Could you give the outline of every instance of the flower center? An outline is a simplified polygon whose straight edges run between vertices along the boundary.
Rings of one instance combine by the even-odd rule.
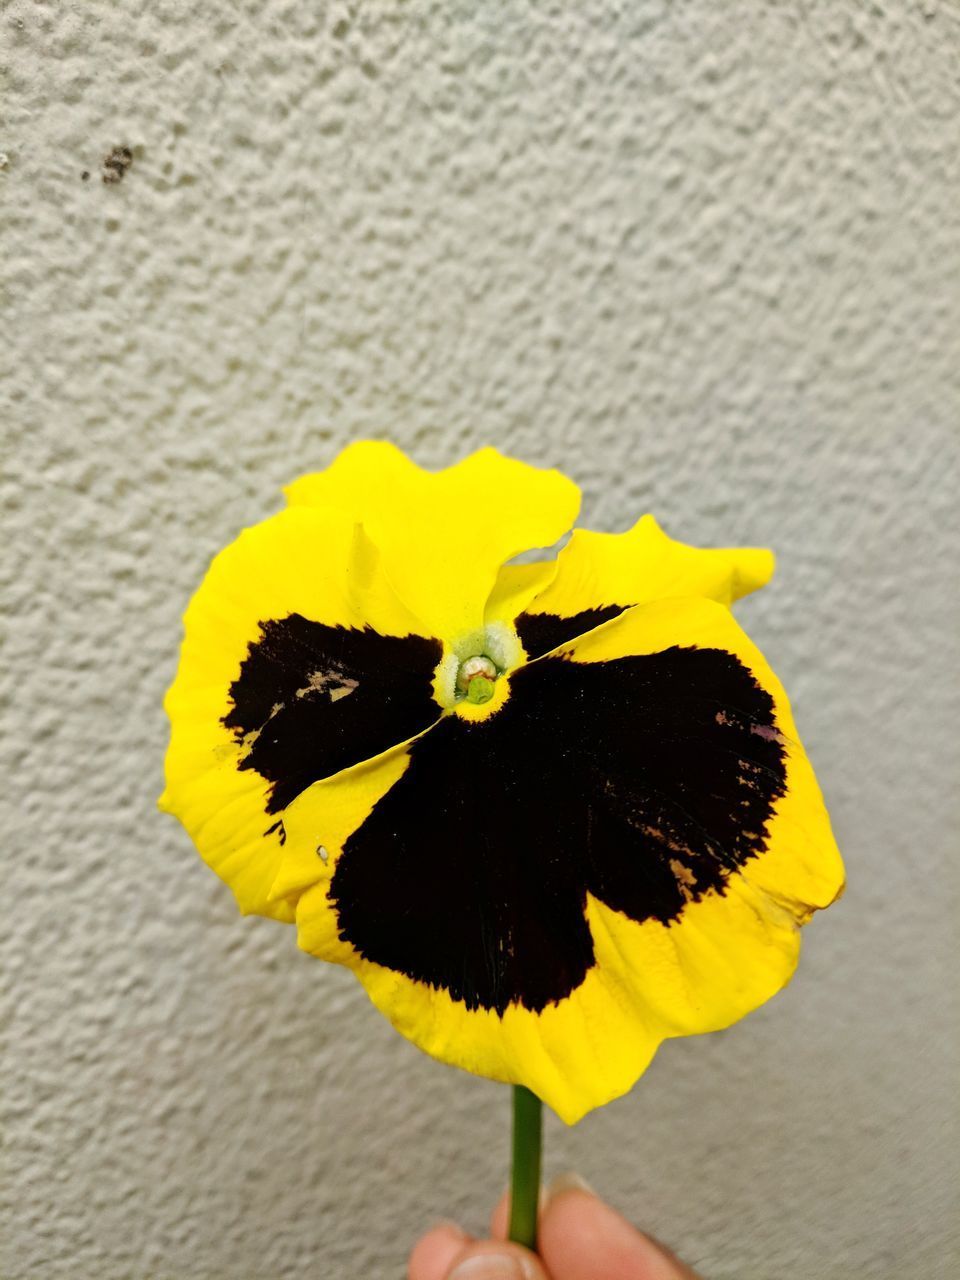
[[[481,704],[490,700],[494,692],[494,683],[498,674],[497,667],[491,659],[484,655],[475,655],[463,661],[459,666],[456,683],[458,691],[474,704]]]

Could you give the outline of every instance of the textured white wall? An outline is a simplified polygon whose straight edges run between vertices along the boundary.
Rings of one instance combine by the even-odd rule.
[[[174,671],[182,607],[216,548],[279,506],[279,485],[361,435],[389,436],[434,466],[488,441],[535,463],[561,465],[584,485],[589,523],[619,529],[648,508],[688,541],[772,543],[781,555],[776,584],[740,612],[790,687],[849,865],[848,897],[809,928],[801,974],[781,997],[729,1033],[667,1045],[635,1092],[571,1129],[547,1126],[549,1171],[572,1165],[716,1280],[943,1278],[958,1275],[957,801],[960,328],[959,12],[950,0],[502,3],[155,0],[149,5],[14,0],[0,6],[4,311],[5,593],[12,615],[0,677],[4,688],[3,1168],[0,1273],[6,1280],[226,1280],[399,1275],[410,1239],[436,1215],[459,1215],[478,1230],[506,1175],[508,1092],[433,1063],[389,1031],[349,975],[298,954],[292,930],[241,919],[174,823],[155,811],[166,733],[160,698]],[[118,145],[134,153],[121,182],[101,181],[103,158]]]

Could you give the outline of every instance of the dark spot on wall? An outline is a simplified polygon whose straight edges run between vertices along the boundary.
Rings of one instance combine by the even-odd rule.
[[[88,181],[90,178],[90,173],[88,170],[84,170],[81,174],[81,181]]]
[[[109,185],[116,184],[122,181],[127,171],[131,167],[134,158],[132,150],[126,146],[119,146],[111,149],[104,158],[102,162],[102,183]]]

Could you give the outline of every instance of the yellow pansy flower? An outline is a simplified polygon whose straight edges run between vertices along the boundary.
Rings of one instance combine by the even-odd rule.
[[[179,671],[165,701],[172,725],[162,806],[180,818],[206,861],[233,890],[241,910],[296,924],[301,948],[351,968],[393,1026],[431,1055],[481,1075],[529,1087],[568,1123],[631,1088],[665,1038],[721,1029],[756,1007],[787,983],[797,961],[800,926],[840,893],[844,876],[824,805],[780,682],[729,612],[731,601],[769,581],[774,558],[757,549],[701,550],[670,540],[649,515],[621,535],[576,530],[556,558],[511,565],[518,553],[552,546],[575,522],[580,494],[569,479],[483,449],[444,471],[428,473],[385,442],[350,445],[328,469],[291,484],[285,511],[244,532],[216,557],[187,610]]]

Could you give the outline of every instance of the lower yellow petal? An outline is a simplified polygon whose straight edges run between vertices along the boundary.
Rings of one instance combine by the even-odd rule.
[[[727,1026],[771,997],[788,981],[797,963],[800,925],[840,893],[844,873],[816,781],[797,737],[787,698],[768,664],[721,604],[699,598],[638,606],[511,677],[515,689],[492,717],[466,726],[454,714],[414,741],[312,786],[291,806],[287,820],[301,847],[313,840],[323,849],[323,872],[298,898],[298,941],[306,951],[353,968],[375,1005],[402,1034],[439,1059],[478,1074],[530,1087],[568,1123],[630,1089],[664,1038],[706,1032]],[[418,980],[407,970],[376,962],[352,945],[332,886],[337,867],[383,867],[391,891],[368,885],[386,926],[392,910],[409,912],[417,936],[464,937],[463,958],[474,955],[459,927],[421,911],[422,864],[446,875],[444,858],[458,859],[484,848],[489,865],[510,866],[512,831],[497,820],[508,808],[493,771],[463,776],[479,782],[471,841],[418,849],[411,833],[391,824],[406,814],[428,840],[449,829],[432,817],[434,809],[447,806],[453,766],[443,768],[444,791],[428,792],[425,760],[444,761],[446,748],[424,752],[427,742],[469,745],[475,768],[484,758],[484,747],[507,744],[497,734],[520,704],[520,689],[550,691],[549,668],[566,674],[556,688],[571,697],[580,724],[580,700],[603,687],[592,678],[577,695],[576,668],[599,670],[625,659],[669,653],[677,648],[731,654],[772,700],[773,719],[748,723],[747,739],[782,746],[783,774],[764,833],[746,860],[732,867],[720,888],[689,896],[673,918],[632,918],[596,895],[587,893],[584,908],[593,953],[572,990],[535,1008],[520,995],[498,1008],[481,998],[453,997],[455,982]],[[594,766],[589,747],[574,736],[556,747],[581,772]],[[551,844],[552,814],[543,809],[543,887],[562,884],[547,871],[558,850]],[[502,785],[511,788],[527,742],[513,742]],[[372,826],[382,842],[373,852],[356,838]],[[465,928],[475,928],[474,910],[451,902]],[[536,803],[550,804],[549,776],[536,793]],[[488,933],[488,960],[497,964],[497,934]],[[457,955],[450,955],[436,972],[457,971]],[[562,725],[555,705],[543,707],[552,724]],[[410,794],[420,797],[424,809],[409,809]],[[545,947],[557,949],[558,937],[544,934]],[[550,767],[547,760],[531,762],[534,772]],[[463,990],[479,991],[482,984],[467,980]],[[419,769],[413,793],[407,771]],[[478,866],[477,885],[483,889],[485,869]],[[536,966],[539,954],[530,950],[527,961]],[[405,808],[396,798],[405,789]]]

